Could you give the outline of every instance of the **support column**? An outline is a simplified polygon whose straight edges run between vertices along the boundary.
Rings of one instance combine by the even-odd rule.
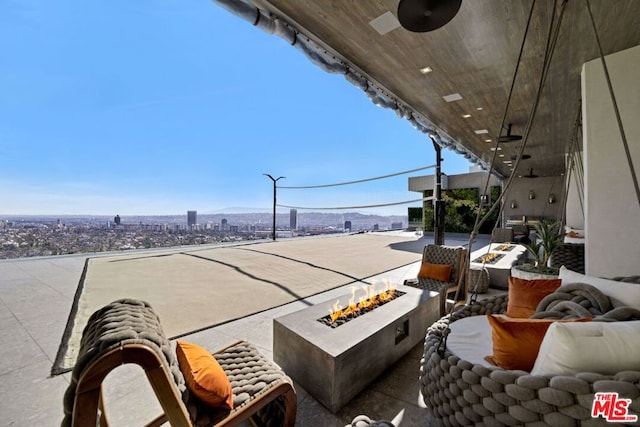
[[[442,199],[441,186],[442,186],[441,177],[441,146],[435,141],[434,137],[430,136],[431,137],[436,155],[436,168],[435,175],[436,181],[434,207],[434,244],[439,245],[444,245],[445,217],[445,203]]]

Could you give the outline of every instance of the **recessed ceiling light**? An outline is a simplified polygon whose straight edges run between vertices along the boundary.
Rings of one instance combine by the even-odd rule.
[[[422,74],[427,74],[433,71],[433,69],[431,67],[427,66],[428,67],[424,67],[419,70]]]
[[[443,99],[447,102],[451,102],[461,100],[463,99],[461,95],[458,93],[453,93],[455,94],[451,94],[443,96]]]
[[[474,130],[475,134],[479,134],[477,135],[483,134],[487,134],[489,133],[487,129],[481,129],[479,130]]]
[[[498,148],[492,147],[489,149],[492,151],[500,151],[503,149],[500,147],[496,147]]]
[[[462,117],[465,118],[470,118],[471,116],[471,114],[463,114]]]
[[[499,154],[499,158],[500,156],[501,158],[506,156],[503,154]]]
[[[400,23],[393,13],[389,11],[383,14],[369,22],[369,23],[380,35],[384,35],[389,32],[399,27],[400,27]]]
[[[507,164],[511,164],[512,162],[509,160],[503,160],[503,163]]]
[[[477,111],[481,111],[484,109],[481,107],[477,107],[476,109]]]
[[[490,139],[485,139],[485,142],[489,143],[493,141]]]

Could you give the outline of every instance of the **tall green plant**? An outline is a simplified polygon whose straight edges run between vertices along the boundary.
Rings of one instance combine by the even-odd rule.
[[[548,262],[551,256],[556,249],[563,241],[563,235],[560,233],[562,224],[560,222],[544,219],[535,225],[537,240],[525,245],[527,249],[534,259],[535,265],[538,269],[543,270],[547,268]]]

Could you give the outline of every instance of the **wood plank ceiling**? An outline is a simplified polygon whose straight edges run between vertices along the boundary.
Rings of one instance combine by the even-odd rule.
[[[532,0],[464,0],[458,14],[445,26],[428,33],[414,33],[399,27],[381,36],[371,25],[371,21],[387,12],[397,16],[398,0],[264,0],[255,2],[260,7],[282,16],[308,36],[327,46],[343,59],[365,73],[401,100],[418,111],[445,133],[487,162],[491,163],[496,138],[500,133],[500,127],[526,26]],[[574,125],[580,109],[580,71],[583,63],[598,57],[598,51],[585,0],[568,0],[557,45],[553,55],[549,73],[524,152],[533,157],[521,161],[516,174],[525,175],[532,169],[538,176],[554,176],[564,172],[564,155],[574,132]],[[512,134],[523,134],[536,96],[551,18],[554,13],[554,0],[537,0],[535,6],[511,103],[506,116],[506,123],[513,123]],[[640,44],[640,0],[590,0],[603,50],[608,54]],[[496,169],[504,176],[510,175],[510,166],[504,162],[516,153],[522,141],[500,144],[502,158],[496,158]],[[442,96],[459,93],[463,100],[447,103]],[[423,75],[419,69],[430,66],[434,71]],[[489,134],[475,134],[479,129],[487,129]],[[555,15],[560,10],[560,0]]]

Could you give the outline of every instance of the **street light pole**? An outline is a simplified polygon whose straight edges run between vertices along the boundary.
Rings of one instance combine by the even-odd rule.
[[[273,219],[272,238],[274,242],[276,239],[276,185],[277,181],[286,177],[282,176],[275,178],[269,174],[262,174],[270,178],[273,182]]]

